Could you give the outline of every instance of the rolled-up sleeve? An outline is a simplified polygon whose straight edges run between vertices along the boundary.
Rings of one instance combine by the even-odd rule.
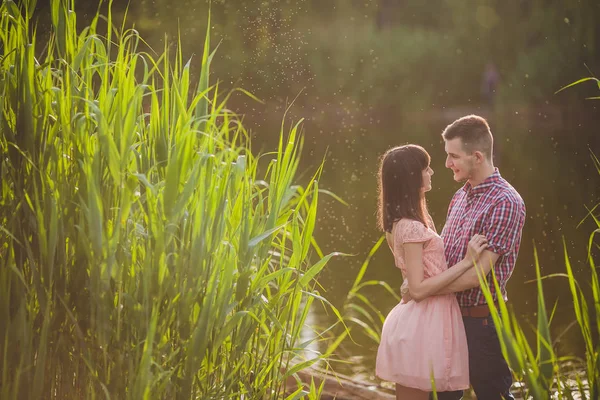
[[[487,249],[501,256],[507,253],[516,246],[524,216],[524,205],[515,199],[508,198],[504,198],[492,207],[489,218],[487,218],[483,231],[488,241],[488,245]]]

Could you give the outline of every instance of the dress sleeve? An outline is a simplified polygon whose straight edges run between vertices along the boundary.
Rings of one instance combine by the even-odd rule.
[[[408,220],[406,221],[402,220],[398,230],[398,239],[401,244],[408,243],[416,243],[425,242],[433,238],[434,235],[425,225],[418,221]]]

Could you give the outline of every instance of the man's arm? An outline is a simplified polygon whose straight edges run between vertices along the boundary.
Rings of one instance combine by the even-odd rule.
[[[448,285],[440,290],[437,294],[446,294],[458,292],[470,289],[479,286],[480,284],[478,276],[478,271],[484,277],[486,277],[498,259],[500,255],[488,250],[484,250],[480,258],[475,267],[468,270]]]
[[[479,260],[477,267],[484,277],[488,275],[491,269],[496,263],[499,257],[507,253],[516,245],[517,239],[522,229],[524,214],[524,205],[513,198],[505,197],[497,202],[486,217],[481,233],[485,235],[488,241],[488,248],[484,251]],[[478,271],[474,268],[467,271],[461,276],[441,291],[438,294],[445,294],[467,290],[479,286]]]

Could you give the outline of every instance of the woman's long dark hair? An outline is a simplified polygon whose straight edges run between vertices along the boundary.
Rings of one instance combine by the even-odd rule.
[[[430,165],[430,155],[420,146],[410,144],[389,149],[382,157],[379,172],[378,187],[379,197],[378,220],[379,228],[386,232],[391,232],[394,222],[403,218],[408,218],[422,222],[425,226],[429,226],[425,199],[421,192],[423,181],[422,172]]]

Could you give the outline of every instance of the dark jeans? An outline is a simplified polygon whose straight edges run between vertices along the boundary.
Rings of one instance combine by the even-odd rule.
[[[467,337],[469,356],[470,383],[474,390],[478,400],[515,400],[510,391],[512,383],[512,375],[502,354],[500,345],[492,317],[488,316],[484,318],[463,317],[464,324]],[[438,393],[438,400],[456,400],[461,399],[463,391]]]

